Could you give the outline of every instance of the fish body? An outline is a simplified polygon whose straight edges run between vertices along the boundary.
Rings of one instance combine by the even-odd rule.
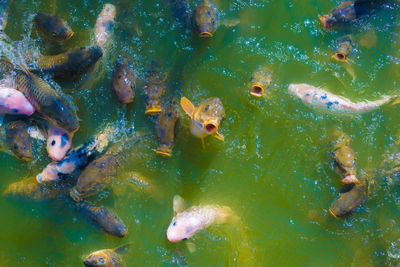
[[[20,181],[10,184],[4,192],[3,195],[9,197],[28,200],[31,201],[38,202],[56,199],[60,198],[66,195],[69,188],[63,184],[56,183],[43,185],[38,183],[34,177],[30,177]]]
[[[99,47],[104,50],[107,44],[108,43],[113,32],[114,21],[116,14],[116,8],[114,5],[110,4],[104,4],[103,8],[96,21],[95,28],[95,36],[96,42]]]
[[[100,191],[112,181],[118,169],[124,160],[124,156],[122,152],[117,152],[109,151],[99,158],[93,161],[84,169],[80,175],[76,184],[71,190],[70,194],[71,198],[78,202],[81,201],[85,197],[93,193]]]
[[[186,113],[190,116],[192,120],[191,127],[191,133],[195,136],[199,138],[203,138],[209,135],[215,135],[216,139],[224,140],[224,138],[218,131],[220,124],[225,117],[225,113],[223,105],[220,99],[216,97],[207,99],[201,102],[197,108],[186,98],[184,96],[181,100],[181,106]]]
[[[175,105],[171,104],[164,109],[159,116],[157,120],[156,130],[158,143],[158,147],[156,151],[157,154],[170,157],[172,154],[172,147],[174,143],[177,131],[178,124],[179,120],[178,114]]]
[[[387,103],[391,100],[391,96],[383,96],[381,100],[361,102],[355,103],[348,99],[341,96],[338,96],[319,88],[306,84],[289,84],[289,93],[301,99],[303,103],[313,106],[336,112],[340,112],[365,113],[369,112]]]
[[[341,174],[342,178],[342,182],[347,183],[356,183],[359,181],[356,177],[356,172],[355,157],[354,152],[350,146],[350,139],[346,134],[342,133],[339,137],[334,147],[333,158],[337,171]]]
[[[146,74],[146,84],[144,88],[145,103],[146,107],[145,114],[149,115],[154,116],[158,114],[162,111],[162,98],[165,93],[165,76],[161,73],[159,65],[157,63],[153,63],[150,67]]]
[[[19,115],[24,115],[31,116],[35,111],[34,107],[28,100],[24,95],[24,94],[14,88],[0,86],[0,113]]]
[[[126,252],[126,251],[129,246],[129,244],[128,244],[115,249],[104,249],[96,251],[92,253],[87,257],[86,258],[84,262],[85,266],[90,267],[120,267],[124,266],[123,260],[121,254]]]
[[[216,30],[218,26],[218,17],[219,19],[218,11],[214,4],[213,4],[211,0],[200,0],[196,7],[194,16],[195,24],[196,29],[200,37],[211,38]]]
[[[130,68],[127,61],[123,60],[122,62],[116,61],[114,69],[112,87],[118,99],[121,104],[127,104],[133,102],[134,97],[135,93],[135,84],[136,76],[134,70]]]
[[[94,222],[106,232],[112,235],[119,237],[124,237],[127,233],[128,230],[126,226],[122,221],[113,211],[102,206],[98,206],[88,202],[84,201],[76,204],[80,211],[81,212]]]
[[[265,95],[265,91],[266,89],[270,84],[272,80],[272,72],[266,67],[262,67],[255,72],[251,81],[250,91],[250,95],[257,97],[261,97],[261,96]]]
[[[172,12],[175,19],[182,25],[185,30],[185,31],[189,31],[189,29],[191,18],[191,13],[188,2],[187,0],[169,0]]]
[[[346,61],[350,54],[353,48],[353,46],[351,40],[351,39],[346,36],[344,37],[339,39],[337,43],[337,50],[333,57],[335,59],[342,62]]]
[[[4,31],[6,27],[8,19],[8,0],[1,0],[0,3],[0,31]]]
[[[59,161],[63,159],[71,147],[72,140],[72,136],[64,130],[60,128],[51,125],[47,125],[47,141],[46,139],[47,147],[47,151],[49,156],[52,160]]]
[[[103,55],[102,49],[96,45],[97,46],[81,47],[73,48],[66,52],[61,54],[49,56],[42,56],[38,58],[36,63],[38,69],[52,74],[58,78],[66,78],[75,77],[86,73],[90,71],[91,69],[98,61]]]
[[[6,124],[5,128],[5,132],[6,142],[10,151],[19,159],[29,161],[33,159],[32,146],[30,137],[27,131],[28,126],[27,123],[21,120],[16,120]]]
[[[361,181],[363,182],[356,183],[348,192],[340,194],[339,198],[335,200],[331,207],[329,209],[330,214],[334,217],[341,217],[349,213],[356,208],[362,204],[366,197],[368,192],[368,183],[365,181]]]
[[[39,11],[34,18],[34,22],[35,22],[39,32],[41,35],[48,39],[59,42],[65,41],[71,38],[74,34],[70,26],[61,18],[57,15]]]

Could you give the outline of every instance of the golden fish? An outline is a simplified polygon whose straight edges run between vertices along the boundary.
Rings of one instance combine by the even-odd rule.
[[[175,105],[171,104],[166,108],[162,111],[158,118],[156,128],[157,137],[158,141],[158,147],[156,151],[157,154],[170,157],[172,154],[172,148],[176,136],[178,121],[179,119]]]
[[[124,266],[121,254],[126,252],[129,247],[129,244],[128,244],[115,249],[105,249],[97,251],[92,253],[86,258],[84,262],[85,266],[90,267],[95,267],[99,266],[106,267],[120,267]]]
[[[260,97],[264,95],[265,93],[265,89],[268,87],[272,80],[272,74],[270,70],[266,67],[262,67],[256,71],[253,75],[253,77],[251,81],[250,94],[253,96]]]

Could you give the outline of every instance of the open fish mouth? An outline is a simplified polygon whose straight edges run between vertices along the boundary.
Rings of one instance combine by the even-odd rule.
[[[171,149],[165,146],[160,146],[155,150],[156,154],[167,157],[171,157],[172,155]]]
[[[338,52],[339,53],[335,53],[332,57],[336,60],[341,61],[339,62],[343,62],[347,60],[347,56],[345,54]]]
[[[217,132],[218,128],[218,124],[214,122],[208,122],[203,124],[203,127],[207,134],[212,134],[216,132]]]
[[[250,90],[250,94],[253,96],[260,97],[262,96],[264,92],[264,88],[262,86],[255,84],[256,85],[252,85]]]
[[[71,32],[70,30],[66,37],[66,40],[69,40],[74,34],[74,33],[71,29]]]
[[[154,116],[160,113],[163,110],[159,107],[150,107],[152,108],[148,108],[145,110],[145,114],[148,115]]]
[[[210,32],[206,31],[201,31],[203,32],[200,32],[199,36],[205,38],[210,38],[214,35]]]

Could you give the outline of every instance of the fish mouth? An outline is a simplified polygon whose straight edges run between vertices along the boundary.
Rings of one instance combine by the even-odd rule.
[[[351,175],[347,176],[341,180],[343,183],[348,184],[354,184],[359,182],[355,175]]]
[[[218,128],[218,123],[215,121],[210,121],[208,122],[202,124],[204,125],[202,125],[204,130],[205,130],[207,134],[212,134],[216,132],[217,132]]]
[[[209,38],[213,37],[213,34],[211,32],[207,31],[203,31],[201,32],[200,32],[199,36],[203,38]]]
[[[152,108],[148,108],[145,110],[145,114],[148,115],[154,116],[160,113],[163,110],[159,107],[150,107]]]
[[[329,212],[334,218],[338,219],[338,218],[333,212],[331,208],[329,208]]]
[[[338,61],[343,62],[345,62],[347,60],[347,56],[342,53],[338,52],[336,53],[331,57]]]
[[[156,152],[156,154],[167,157],[171,157],[172,156],[172,152],[170,148],[166,146],[159,146],[155,152]]]
[[[264,88],[262,86],[255,84],[251,86],[250,93],[251,95],[257,97],[261,97],[264,92]]]
[[[319,19],[321,24],[324,29],[329,30],[333,27],[330,24],[329,20],[329,16],[327,15],[319,15]]]
[[[74,31],[70,30],[72,31],[68,31],[70,32],[68,33],[65,40],[69,40],[74,34]]]

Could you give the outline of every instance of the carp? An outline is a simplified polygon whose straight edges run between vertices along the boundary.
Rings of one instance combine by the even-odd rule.
[[[257,97],[260,97],[264,95],[266,89],[270,84],[272,80],[272,74],[268,67],[260,67],[253,75],[253,77],[251,81],[250,91],[250,95]]]
[[[71,147],[72,139],[72,135],[66,132],[62,129],[51,125],[46,125],[47,131],[47,142],[46,140],[47,146],[46,146],[49,157],[53,160],[58,161],[59,161],[63,159]]]
[[[57,15],[45,12],[39,11],[35,17],[34,16],[34,21],[40,34],[44,37],[51,40],[59,42],[65,41],[70,39],[74,34],[70,26],[61,18]]]
[[[340,38],[337,43],[337,49],[336,53],[332,56],[335,60],[343,62],[347,61],[347,59],[351,52],[353,48],[351,40],[348,36],[347,36]]]
[[[115,64],[113,78],[112,87],[118,99],[121,104],[127,104],[133,102],[135,94],[135,83],[136,77],[135,73],[133,69],[129,67],[128,63],[125,59],[121,61],[116,61]]]
[[[28,126],[27,123],[21,120],[16,120],[6,124],[5,129],[5,134],[6,142],[10,151],[19,159],[29,161],[33,159],[32,148],[31,140],[27,130]]]
[[[175,104],[169,105],[162,111],[157,120],[156,130],[158,143],[158,147],[156,150],[157,154],[170,157],[172,154],[172,147],[174,143],[177,132],[178,122],[179,124],[179,119]]]
[[[162,111],[162,98],[165,93],[165,81],[166,77],[160,72],[160,67],[157,63],[153,62],[150,67],[146,74],[146,84],[144,88],[145,103],[146,107],[145,114],[149,115],[154,116],[158,114]]]
[[[31,116],[35,112],[35,108],[32,105],[24,95],[24,94],[14,88],[0,86],[0,113],[9,114],[20,115],[24,115]]]
[[[337,171],[341,174],[342,178],[342,182],[347,184],[356,183],[360,181],[356,178],[356,174],[355,157],[354,152],[350,146],[350,138],[344,133],[337,132],[338,138],[334,147],[333,158]]]
[[[329,209],[330,214],[335,218],[344,216],[349,213],[362,204],[366,197],[368,192],[368,181],[362,181],[358,183],[355,183],[353,187],[347,192],[340,194],[339,198],[335,200],[331,207]]]
[[[124,266],[124,265],[121,254],[126,253],[128,246],[129,248],[129,244],[121,246],[115,249],[103,249],[98,251],[92,252],[89,256],[88,255],[84,261],[85,266],[90,267],[95,267],[99,266],[108,267],[120,267]]]
[[[200,0],[197,5],[195,11],[194,17],[196,29],[198,32],[200,37],[211,38],[216,30],[218,26],[218,21],[219,17],[217,9],[211,0]]]
[[[97,45],[104,51],[105,48],[110,39],[111,34],[112,35],[113,31],[114,21],[116,14],[116,8],[114,5],[110,4],[104,4],[103,8],[96,21],[95,28],[95,37]]]

